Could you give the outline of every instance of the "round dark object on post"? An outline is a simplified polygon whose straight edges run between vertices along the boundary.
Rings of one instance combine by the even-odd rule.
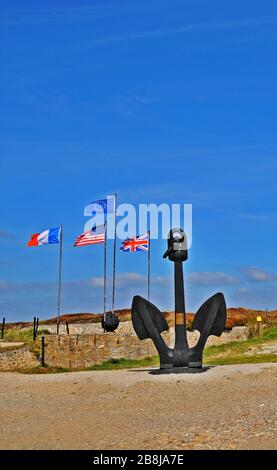
[[[103,315],[102,320],[102,326],[104,330],[108,332],[112,332],[116,330],[119,324],[119,321],[118,316],[112,313],[107,313],[106,316],[105,320]]]

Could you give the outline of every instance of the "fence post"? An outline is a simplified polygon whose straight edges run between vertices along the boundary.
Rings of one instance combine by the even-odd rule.
[[[37,336],[39,325],[39,318],[37,318],[36,321],[36,336]]]
[[[5,317],[3,317],[2,325],[1,334],[1,339],[5,338],[4,337],[5,322]]]
[[[44,367],[45,365],[45,340],[44,336],[42,337],[41,338],[41,345],[42,349],[41,358],[41,366]]]
[[[33,324],[33,339],[35,342],[36,338],[36,317],[34,317]]]

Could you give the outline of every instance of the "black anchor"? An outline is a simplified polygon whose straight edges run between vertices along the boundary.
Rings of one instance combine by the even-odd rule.
[[[187,337],[183,270],[182,263],[188,259],[187,241],[185,233],[182,229],[177,228],[170,231],[168,238],[168,248],[163,257],[167,258],[174,263],[175,301],[175,345],[174,349],[168,347],[161,334],[169,328],[167,322],[159,309],[149,301],[140,296],[134,296],[131,310],[133,327],[140,340],[151,338],[155,345],[160,357],[160,369],[166,369],[178,367],[202,368],[203,360],[203,351],[208,338],[211,335],[220,336],[224,330],[227,314],[225,299],[223,293],[218,293],[209,298],[199,309],[195,315],[192,325],[192,329],[200,331],[200,337],[195,347],[189,348]]]

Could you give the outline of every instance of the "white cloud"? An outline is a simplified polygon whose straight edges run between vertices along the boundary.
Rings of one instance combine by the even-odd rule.
[[[27,282],[13,282],[0,280],[0,293],[10,293],[43,291],[48,292],[48,291],[56,288],[56,282],[37,282],[33,281]],[[104,278],[101,276],[83,280],[63,281],[62,286],[62,290],[65,290],[69,293],[78,292],[79,289],[96,288],[102,289],[104,285]],[[147,283],[147,276],[134,272],[116,273],[116,286],[118,289],[129,286],[142,285]],[[168,278],[160,276],[153,276],[151,279],[151,283],[157,285],[164,285],[169,282]],[[107,277],[107,284],[109,287],[112,283],[112,277]]]
[[[97,287],[102,288],[104,285],[104,278],[102,277],[95,277],[91,278],[88,282],[92,287],[96,287],[97,289]]]
[[[236,284],[240,281],[237,278],[231,275],[221,272],[193,272],[188,275],[188,280],[191,284],[211,286],[214,285],[231,285]]]
[[[244,272],[248,280],[256,282],[266,282],[277,281],[277,274],[272,273],[264,269],[259,268],[255,267],[250,267],[246,269],[245,268]]]
[[[147,276],[134,272],[125,272],[121,273],[116,273],[116,287],[121,288],[125,286],[129,286],[142,285],[147,283]],[[99,288],[103,288],[104,284],[104,280],[103,277],[95,277],[83,282],[88,282],[88,284],[94,287]],[[164,285],[169,281],[166,277],[158,276],[152,276],[151,279],[151,283],[157,285]],[[112,283],[112,278],[108,276],[107,280],[107,284],[109,287]]]

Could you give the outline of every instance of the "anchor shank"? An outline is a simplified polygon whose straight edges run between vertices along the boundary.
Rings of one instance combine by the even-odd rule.
[[[175,290],[175,349],[182,350],[188,350],[188,345],[186,329],[186,318],[185,307],[184,286],[183,269],[182,265],[182,261],[175,261],[174,264]]]

